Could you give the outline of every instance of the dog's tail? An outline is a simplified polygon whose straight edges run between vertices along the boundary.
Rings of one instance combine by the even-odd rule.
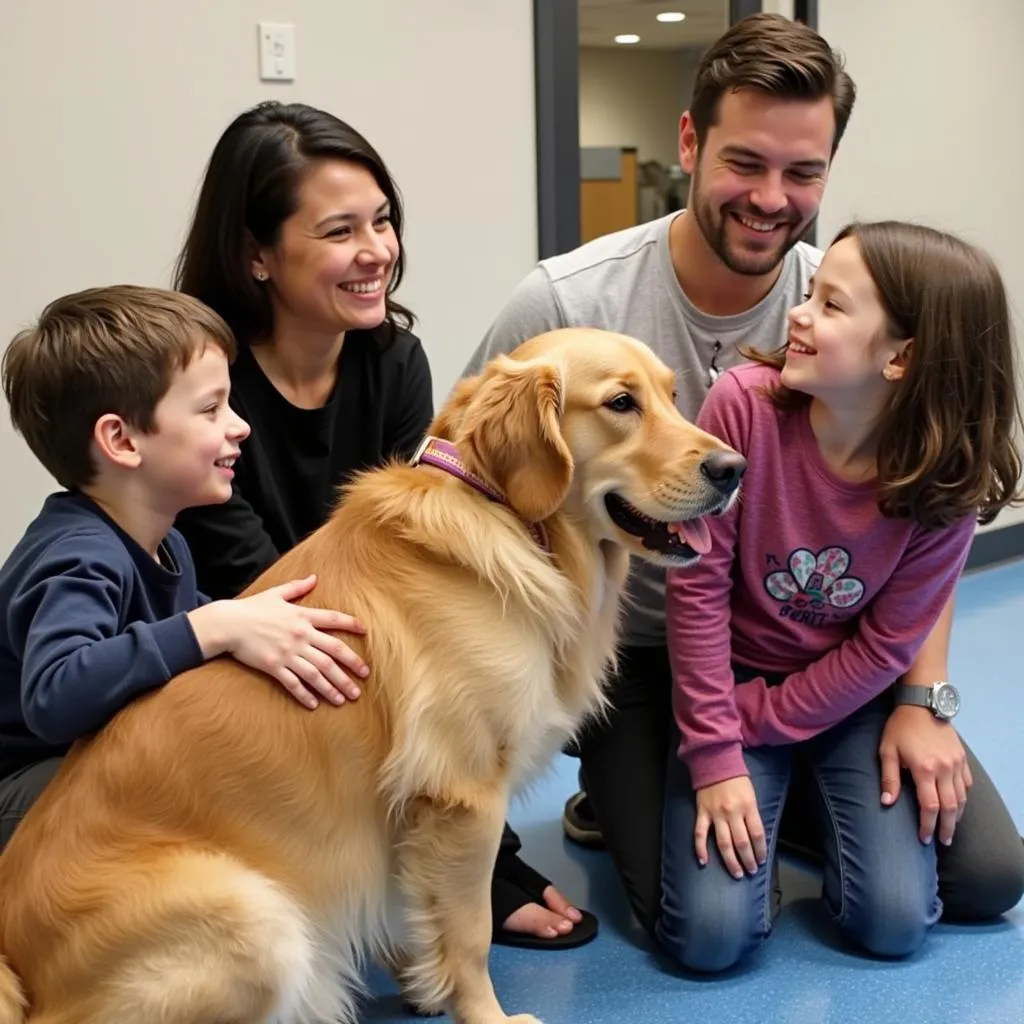
[[[27,1004],[21,984],[18,978],[0,954],[0,1024],[24,1024]]]

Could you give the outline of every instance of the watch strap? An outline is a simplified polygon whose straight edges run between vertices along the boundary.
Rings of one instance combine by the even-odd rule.
[[[924,685],[913,685],[900,683],[895,689],[895,700],[898,705],[908,704],[933,709],[933,702],[932,697],[933,687]]]

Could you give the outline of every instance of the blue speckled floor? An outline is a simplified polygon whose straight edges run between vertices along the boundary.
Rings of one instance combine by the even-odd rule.
[[[816,899],[818,881],[811,875],[783,865],[785,905],[774,936],[760,955],[740,972],[710,980],[682,979],[665,970],[634,926],[605,854],[583,851],[563,839],[559,822],[562,804],[575,787],[576,762],[562,757],[527,802],[516,804],[511,819],[522,836],[528,859],[553,879],[575,901],[599,914],[603,931],[591,945],[575,951],[541,952],[494,948],[491,959],[494,982],[507,1013],[533,1012],[547,1024],[701,1024],[712,1021],[730,1024],[1024,1024],[1024,903],[1001,923],[979,927],[937,925],[922,953],[910,962],[874,962],[838,951]],[[1024,686],[1017,666],[1024,623],[1024,562],[974,573],[961,581],[953,640],[952,673],[965,695],[959,725],[1002,792],[1019,825],[1024,827],[1024,774],[1021,767]],[[381,1024],[408,1024],[415,1019],[403,1015],[388,979],[375,971],[372,982],[380,997],[367,1008],[366,1020]]]

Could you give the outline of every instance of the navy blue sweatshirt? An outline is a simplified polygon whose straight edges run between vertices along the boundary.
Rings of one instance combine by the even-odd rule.
[[[48,757],[63,755],[73,741],[99,729],[135,698],[167,682],[173,675],[202,663],[203,657],[186,614],[208,600],[197,592],[194,566],[185,540],[173,529],[161,544],[159,563],[84,495],[65,491],[48,497],[41,510],[0,571],[0,777]]]

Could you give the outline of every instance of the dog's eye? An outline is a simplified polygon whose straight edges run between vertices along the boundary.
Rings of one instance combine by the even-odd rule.
[[[624,392],[605,402],[606,408],[619,413],[624,413],[633,411],[639,408],[637,403],[631,394]]]

